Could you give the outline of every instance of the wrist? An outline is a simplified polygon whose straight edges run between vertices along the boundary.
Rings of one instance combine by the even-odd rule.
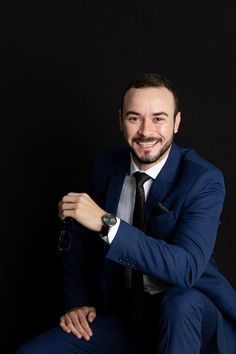
[[[100,232],[100,229],[101,231],[103,225],[102,218],[105,213],[105,211],[103,211],[98,217],[96,221],[96,225],[95,230],[96,232]]]
[[[101,217],[101,221],[102,225],[100,231],[99,230],[99,235],[102,237],[108,236],[108,234],[111,228],[117,223],[117,219],[113,214],[109,213],[106,213]]]

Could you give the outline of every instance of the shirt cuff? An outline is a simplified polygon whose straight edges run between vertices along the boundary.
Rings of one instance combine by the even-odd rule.
[[[108,233],[108,236],[105,236],[101,238],[106,242],[106,243],[111,244],[115,237],[117,233],[120,223],[120,219],[118,218],[117,217],[117,221],[115,225],[111,227]]]

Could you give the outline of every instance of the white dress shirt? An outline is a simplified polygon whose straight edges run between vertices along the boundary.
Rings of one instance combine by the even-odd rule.
[[[137,166],[133,160],[131,154],[130,174],[127,174],[124,181],[122,189],[118,206],[117,215],[117,223],[110,230],[107,237],[103,240],[111,244],[115,237],[119,227],[120,223],[120,219],[132,224],[133,214],[135,199],[136,188],[135,179],[133,175],[136,171],[140,171]],[[151,177],[149,180],[144,183],[145,200],[146,200],[152,184],[154,179],[155,179],[161,170],[167,159],[168,155],[167,157],[153,166],[147,170],[143,171]],[[148,292],[151,294],[155,294],[164,290],[165,288],[159,281],[154,278],[148,276],[144,274],[144,291]],[[131,280],[131,269],[125,268],[125,276],[126,286],[130,288]]]

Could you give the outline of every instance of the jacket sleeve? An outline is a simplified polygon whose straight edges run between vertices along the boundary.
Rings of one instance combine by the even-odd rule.
[[[78,223],[72,219],[71,219],[68,225],[67,233],[70,240],[70,249],[63,251],[63,276],[64,298],[65,309],[67,310],[74,307],[85,306],[97,306],[96,301],[98,297],[98,288],[97,275],[99,271],[101,262],[100,251],[103,251],[103,241],[91,232],[84,228]]]
[[[217,169],[203,172],[195,181],[184,198],[185,199],[180,212],[172,213],[175,220],[175,226],[168,242],[153,237],[153,235],[147,235],[142,231],[123,221],[121,221],[116,237],[112,243],[106,256],[111,260],[126,266],[140,271],[150,276],[155,277],[167,283],[183,287],[193,287],[205,270],[213,251],[215,243],[219,222],[219,218],[222,210],[225,192],[223,175]],[[162,230],[156,230],[157,233]]]
[[[66,236],[69,240],[70,248],[63,251],[62,259],[63,273],[64,301],[66,311],[67,310],[74,307],[87,306],[98,306],[99,292],[98,275],[102,262],[104,251],[104,243],[94,232],[87,229],[70,217],[67,227]],[[92,179],[92,168],[89,177],[87,193],[95,200],[96,200],[94,187]]]

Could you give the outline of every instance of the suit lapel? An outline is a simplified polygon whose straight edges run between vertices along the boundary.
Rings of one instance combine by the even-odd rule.
[[[106,210],[112,213],[116,214],[117,212],[118,205],[122,188],[125,177],[128,171],[130,165],[130,161],[127,161],[126,164],[116,170],[114,174],[111,176],[110,181],[108,187],[106,199],[106,205],[105,203]]]

